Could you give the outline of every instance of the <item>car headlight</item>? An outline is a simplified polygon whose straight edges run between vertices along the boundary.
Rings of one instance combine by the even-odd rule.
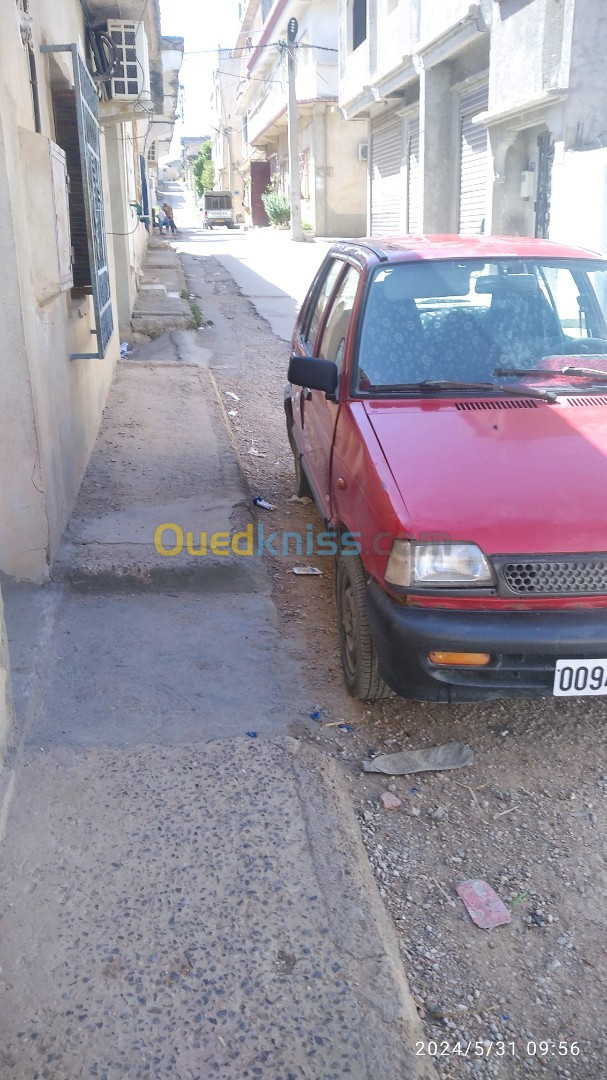
[[[469,587],[490,585],[493,580],[491,568],[484,554],[477,545],[465,543],[419,543],[398,539],[393,544],[386,568],[385,578],[387,582],[404,588],[427,587]]]

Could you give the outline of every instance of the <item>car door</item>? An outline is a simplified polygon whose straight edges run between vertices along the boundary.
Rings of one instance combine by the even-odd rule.
[[[330,258],[321,269],[302,308],[301,320],[294,337],[293,347],[296,355],[311,357],[315,355],[314,348],[332,293],[346,265],[342,259]],[[311,448],[307,429],[304,424],[304,406],[306,399],[310,399],[312,393],[309,389],[292,386],[291,395],[295,443],[304,457],[304,463],[307,473],[308,469],[307,458]]]
[[[328,400],[323,392],[309,390],[302,405],[305,436],[307,473],[322,513],[328,518],[331,512],[331,454],[340,404],[340,382],[338,382],[335,401]],[[333,361],[341,375],[354,306],[361,276],[355,266],[347,263],[338,279],[320,326],[315,346],[315,355],[322,359]]]

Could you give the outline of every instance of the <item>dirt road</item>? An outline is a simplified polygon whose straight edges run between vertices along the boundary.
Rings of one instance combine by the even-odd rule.
[[[418,1052],[434,1054],[441,1076],[607,1078],[607,916],[605,703],[600,700],[507,701],[477,705],[416,704],[395,698],[367,707],[349,697],[342,684],[334,610],[332,558],[296,556],[293,539],[289,554],[266,552],[285,639],[297,636],[306,655],[318,713],[316,739],[344,772],[381,893],[399,931],[403,956],[427,1035]],[[251,492],[276,505],[276,511],[250,510],[256,527],[306,534],[306,526],[322,527],[314,507],[293,503],[293,467],[285,430],[282,400],[289,351],[241,294],[227,270],[200,245],[200,257],[182,256],[191,293],[199,298],[205,321],[204,342],[214,353],[213,371]],[[474,749],[474,765],[457,771],[393,779],[361,773],[361,761],[374,753],[429,746],[457,738]],[[473,925],[453,886],[466,878],[486,879],[512,910],[512,923],[487,933]],[[300,563],[314,563],[323,573],[318,577],[296,577],[288,570]],[[384,810],[379,795],[389,789],[402,801],[395,811]],[[335,723],[343,720],[354,729],[342,730]]]

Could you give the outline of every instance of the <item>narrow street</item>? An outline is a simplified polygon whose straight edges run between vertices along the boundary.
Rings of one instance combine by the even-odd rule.
[[[284,639],[295,641],[306,669],[312,700],[322,714],[309,737],[337,762],[348,787],[381,895],[400,933],[402,956],[427,1034],[439,1047],[462,1043],[506,1044],[505,1053],[474,1060],[445,1049],[436,1059],[442,1076],[606,1076],[607,1039],[606,924],[600,898],[606,884],[604,706],[599,700],[515,700],[452,706],[392,700],[364,705],[346,694],[340,668],[331,560],[266,554]],[[293,244],[284,233],[232,234],[222,228],[204,237],[200,246],[177,237],[192,295],[198,296],[207,323],[199,335],[213,352],[212,369],[223,397],[233,437],[252,496],[259,495],[277,506],[276,512],[257,512],[266,529],[304,532],[308,523],[321,527],[314,507],[293,504],[293,465],[285,430],[282,398],[290,346],[276,337],[305,293],[327,245]],[[436,745],[454,738],[473,749],[474,765],[454,773],[429,773],[393,779],[361,773],[360,764],[373,753]],[[513,910],[513,923],[489,934],[474,927],[453,888],[457,881],[472,877],[489,881]],[[533,1046],[547,1040],[579,1043],[579,1056],[539,1053]],[[314,562],[324,576],[296,578],[288,572],[296,562]],[[403,805],[390,813],[381,808],[380,793],[394,791]],[[342,733],[334,723],[343,719],[355,729]]]
[[[180,331],[190,345],[183,362],[169,333],[141,346],[118,368],[95,447],[50,585],[6,588],[6,617],[12,652],[17,722],[3,775],[0,940],[2,1007],[1,1080],[150,1077],[156,1080],[202,1080],[207,1077],[430,1077],[430,1063],[413,1055],[423,1030],[408,990],[396,939],[367,863],[354,815],[334,763],[304,736],[314,706],[301,641],[285,636],[271,594],[267,569],[258,556],[163,554],[153,535],[166,522],[197,535],[243,530],[251,519],[249,497],[206,366],[203,335]]]
[[[163,522],[191,532],[298,531],[321,525],[313,506],[292,501],[293,472],[282,407],[290,322],[327,247],[322,243],[294,245],[284,233],[205,232],[178,185],[167,185],[179,231],[172,239],[203,320],[201,329],[139,342],[120,367],[51,586],[5,590],[19,718],[3,789],[0,940],[3,1015],[0,1075],[7,1078],[150,1077],[160,1080],[373,1077],[604,1077],[607,1056],[605,914],[596,900],[606,880],[604,706],[594,699],[447,706],[393,699],[367,706],[349,697],[342,683],[334,609],[332,561],[263,549],[263,555],[162,555],[152,541]],[[454,738],[472,747],[475,764],[456,772],[393,778],[361,773],[361,761],[375,753],[435,745]],[[473,926],[453,887],[469,876],[487,879],[513,911],[512,923],[489,933]],[[293,576],[292,566],[313,562],[322,576]],[[387,790],[402,802],[390,812],[379,801]],[[272,512],[252,506],[257,494],[277,506]],[[577,1049],[559,1057],[559,1041]]]

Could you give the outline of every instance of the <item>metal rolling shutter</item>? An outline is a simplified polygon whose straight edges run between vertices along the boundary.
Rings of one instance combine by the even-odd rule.
[[[371,130],[371,234],[376,235],[395,235],[401,231],[401,203],[404,193],[401,181],[402,149],[402,121],[400,117],[394,117],[388,123]]]
[[[477,234],[481,232],[486,213],[487,169],[488,161],[488,142],[487,131],[485,126],[472,124],[472,117],[488,109],[488,87],[484,85],[462,96],[460,108],[461,128],[460,200],[459,211],[459,233],[466,235]]]
[[[409,124],[408,147],[408,184],[407,231],[411,234],[419,234],[422,230],[421,200],[420,138],[419,120]]]

